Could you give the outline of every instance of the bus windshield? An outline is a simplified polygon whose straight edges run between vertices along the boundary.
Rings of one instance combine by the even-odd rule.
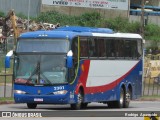
[[[59,84],[68,82],[67,81],[66,76],[67,70],[65,66],[66,63],[65,54],[58,55],[56,54],[52,55],[48,55],[44,54],[46,55],[17,55],[15,59],[15,71],[14,75],[15,79],[15,83],[26,84],[31,84],[35,85],[39,84],[48,85]]]
[[[63,39],[33,39],[35,40],[31,39],[32,40],[28,39],[22,39],[18,41],[17,48],[16,52],[56,52],[67,53],[69,48],[69,46],[68,48],[69,44],[67,40]]]

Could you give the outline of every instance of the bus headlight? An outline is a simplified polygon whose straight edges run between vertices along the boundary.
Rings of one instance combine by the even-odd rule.
[[[26,94],[26,92],[24,91],[18,90],[14,90],[14,93],[19,94]]]
[[[65,90],[63,90],[59,91],[53,92],[54,95],[63,95],[67,93],[69,91]]]

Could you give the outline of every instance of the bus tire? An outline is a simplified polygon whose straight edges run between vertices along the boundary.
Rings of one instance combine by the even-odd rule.
[[[111,108],[115,108],[116,106],[115,107],[116,101],[109,101],[111,102],[107,102],[108,107]]]
[[[87,107],[88,103],[82,103],[81,106],[82,109],[85,109]]]
[[[27,107],[30,109],[35,109],[37,106],[37,104],[33,103],[27,103]]]
[[[132,91],[129,89],[128,89],[125,95],[125,99],[124,108],[128,108],[129,106],[130,101],[131,99]]]
[[[125,103],[125,92],[123,88],[121,88],[120,91],[120,98],[117,103],[117,108],[123,108]]]
[[[123,108],[125,103],[125,92],[123,88],[121,88],[120,91],[120,99],[117,101],[113,101],[107,102],[109,108]]]
[[[77,96],[77,103],[71,104],[71,109],[76,110],[78,110],[82,108],[83,96],[81,91],[80,90]]]

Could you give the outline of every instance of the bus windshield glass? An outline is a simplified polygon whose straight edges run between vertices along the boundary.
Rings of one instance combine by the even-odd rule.
[[[40,84],[47,85],[51,85],[58,84],[67,83],[66,78],[66,74],[67,70],[65,66],[66,62],[65,57],[65,53],[64,55],[60,54],[62,55],[17,55],[17,57],[15,59],[15,71],[14,75],[15,79],[15,83],[26,84],[30,84],[35,85]]]
[[[16,52],[53,52],[57,53],[55,52],[67,53],[69,48],[69,46],[68,48],[69,44],[67,40],[63,39],[33,39],[35,40],[31,39],[33,40],[27,39],[22,39],[24,40],[19,40],[17,45],[17,49]]]

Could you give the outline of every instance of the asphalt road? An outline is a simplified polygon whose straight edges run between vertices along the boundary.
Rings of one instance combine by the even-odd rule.
[[[107,104],[97,103],[92,103],[87,105],[89,106],[85,109],[79,111],[116,111],[114,110],[119,111],[119,110],[124,111],[142,111],[140,110],[144,111],[149,110],[160,111],[160,101],[131,101],[129,108],[116,109],[110,108],[107,107]],[[51,111],[64,110],[71,110],[69,105],[58,105],[46,104],[42,104],[44,105],[39,104],[36,109],[28,109],[26,105],[27,104],[3,104],[1,105],[0,106],[0,111],[5,111],[3,110],[8,111],[49,111],[53,110]]]
[[[36,109],[28,109],[26,105],[27,104],[10,104],[0,105],[0,112],[2,115],[2,112],[7,111],[17,112],[22,114],[23,113],[29,114],[27,113],[41,113],[42,117],[43,118],[35,118],[33,119],[36,120],[45,120],[47,114],[47,120],[55,119],[64,120],[70,120],[74,119],[79,120],[88,120],[91,118],[97,120],[121,120],[144,120],[144,117],[139,115],[142,113],[143,114],[151,114],[151,112],[153,112],[159,115],[160,111],[160,101],[132,101],[129,108],[118,109],[108,108],[106,104],[94,103],[89,104],[87,108],[87,109],[75,111],[71,110],[69,105],[38,105]],[[24,119],[24,118],[19,118],[15,117],[17,118],[2,118],[5,119],[11,119],[16,120],[16,119],[20,120]],[[26,119],[24,120],[30,120],[34,118],[25,118]]]

